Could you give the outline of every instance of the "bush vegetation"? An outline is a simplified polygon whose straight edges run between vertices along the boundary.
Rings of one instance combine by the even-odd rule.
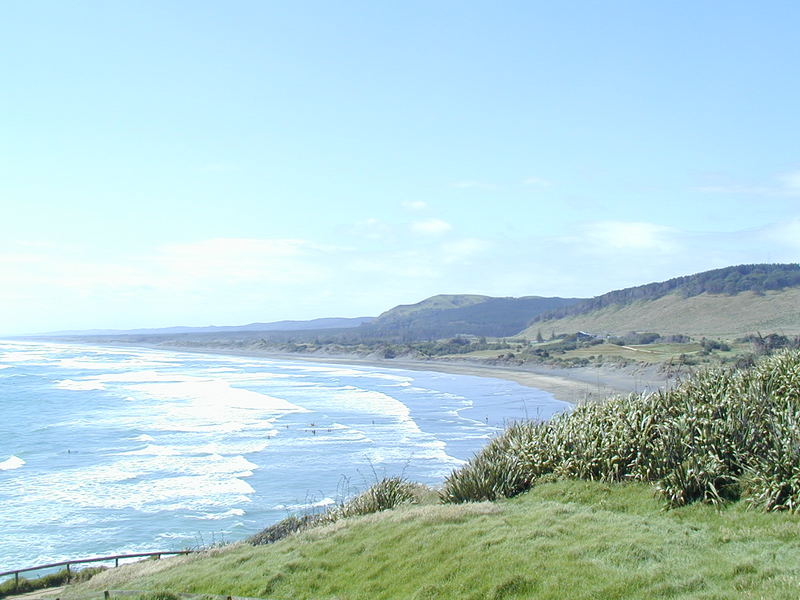
[[[465,466],[449,475],[440,494],[444,502],[466,502],[511,497],[530,488],[543,478],[583,479],[610,482],[633,481],[653,482],[670,506],[680,506],[697,500],[716,504],[741,498],[768,511],[779,510],[798,511],[800,507],[800,351],[786,350],[743,370],[704,370],[672,390],[614,398],[604,403],[587,403],[545,422],[517,422],[492,441]]]
[[[363,492],[350,499],[317,514],[291,515],[247,539],[252,545],[259,545],[273,543],[291,534],[311,527],[333,523],[344,518],[375,513],[394,508],[402,504],[416,501],[428,489],[423,485],[411,482],[401,477],[389,477],[379,481]]]

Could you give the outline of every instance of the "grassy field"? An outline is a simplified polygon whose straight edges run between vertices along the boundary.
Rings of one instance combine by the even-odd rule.
[[[595,363],[602,363],[624,361],[634,361],[648,364],[681,363],[688,360],[691,364],[704,365],[717,364],[744,354],[752,353],[753,348],[751,343],[729,343],[731,349],[727,351],[716,350],[707,356],[702,353],[703,347],[698,341],[688,343],[656,343],[644,345],[620,345],[608,343],[599,344],[560,352],[552,352],[552,358],[564,361],[585,359]],[[549,350],[559,343],[559,340],[532,345],[511,344],[511,348],[505,349],[480,350],[467,353],[446,355],[438,358],[461,360],[465,359],[482,360],[502,358],[510,352],[515,354],[516,359],[531,360],[530,356],[524,353],[538,348]]]
[[[546,337],[553,331],[557,333],[572,333],[579,331],[620,335],[633,331],[667,334],[684,334],[696,337],[724,338],[731,339],[750,333],[760,332],[764,333],[775,332],[785,335],[800,335],[800,288],[791,288],[783,291],[769,291],[761,295],[745,292],[733,296],[704,294],[688,298],[673,294],[651,301],[642,301],[621,307],[611,306],[591,313],[554,320],[533,323],[522,335],[533,340],[540,330]]]
[[[752,345],[748,343],[744,344],[730,343],[730,351],[715,350],[711,355],[702,355],[702,344],[695,342],[689,343],[658,343],[643,345],[620,346],[615,344],[603,344],[567,351],[561,357],[565,359],[578,358],[585,358],[593,360],[621,359],[649,363],[679,363],[688,359],[694,364],[716,364],[752,352]]]
[[[539,485],[530,492],[509,500],[455,505],[406,506],[396,510],[340,521],[327,527],[309,530],[268,546],[238,545],[198,556],[143,563],[110,571],[64,593],[63,598],[79,598],[90,590],[128,589],[236,595],[278,599],[539,598],[543,599],[638,598],[679,598],[716,599],[745,598],[796,599],[800,583],[800,515],[765,513],[745,509],[741,502],[718,509],[699,504],[667,511],[648,485],[565,481]]]
[[[604,344],[568,351],[564,354],[564,358],[607,358],[616,357],[643,362],[654,363],[660,363],[676,359],[682,355],[690,355],[699,353],[702,349],[700,343],[687,343],[683,344],[653,344],[641,346],[621,346],[613,344]]]

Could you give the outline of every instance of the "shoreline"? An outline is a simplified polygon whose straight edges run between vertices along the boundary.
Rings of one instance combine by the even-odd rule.
[[[190,347],[172,344],[151,344],[119,342],[113,343],[106,342],[100,346],[127,347],[138,347],[147,349],[228,356],[233,356],[340,365],[366,366],[390,369],[439,372],[451,374],[503,379],[550,393],[557,399],[574,405],[589,401],[601,401],[611,396],[662,389],[672,384],[668,378],[651,367],[644,366],[624,368],[610,366],[559,368],[542,365],[520,366],[489,365],[467,360],[438,360],[388,359],[341,354],[334,355],[316,354],[284,353],[253,349],[219,348],[210,346]]]

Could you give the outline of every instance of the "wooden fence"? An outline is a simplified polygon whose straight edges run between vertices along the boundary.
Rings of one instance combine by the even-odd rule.
[[[155,557],[156,559],[160,559],[162,555],[183,555],[195,552],[194,550],[183,550],[181,551],[165,551],[116,555],[66,561],[7,571],[5,572],[0,572],[0,577],[4,577],[14,575],[15,581],[15,589],[19,584],[19,574],[32,571],[61,567],[66,567],[67,573],[67,581],[69,581],[71,574],[70,569],[70,565],[83,564],[97,562],[115,561],[115,567],[119,566],[119,561],[122,559]]]

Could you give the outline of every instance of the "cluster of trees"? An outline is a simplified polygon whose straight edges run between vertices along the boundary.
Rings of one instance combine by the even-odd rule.
[[[700,342],[702,349],[699,353],[703,355],[707,355],[714,351],[724,351],[726,352],[731,350],[731,346],[726,342],[719,340],[711,340],[704,337]]]
[[[777,350],[788,348],[796,349],[800,348],[800,336],[796,336],[792,338],[775,333],[764,336],[759,333],[741,338],[736,341],[752,343],[756,353],[760,355],[767,355]]]
[[[533,322],[582,314],[598,310],[611,305],[624,305],[643,300],[654,300],[672,293],[678,293],[687,298],[705,293],[734,295],[744,291],[762,293],[767,290],[776,290],[800,286],[800,264],[752,264],[729,267],[630,288],[610,292],[597,297],[542,313],[534,318]]]
[[[462,336],[457,336],[450,339],[439,341],[420,342],[413,344],[413,349],[419,353],[426,356],[438,356],[456,354],[465,354],[476,351],[493,350],[504,350],[512,348],[511,344],[504,340],[493,342],[488,342],[486,337],[474,338],[474,339]]]

